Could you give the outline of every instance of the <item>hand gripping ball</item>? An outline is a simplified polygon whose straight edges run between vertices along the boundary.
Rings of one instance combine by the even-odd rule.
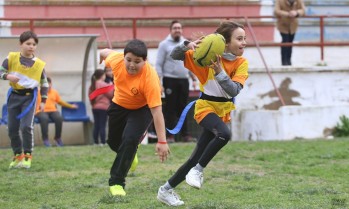
[[[202,41],[195,50],[193,55],[194,63],[198,66],[204,67],[207,66],[211,65],[211,60],[216,61],[216,54],[218,55],[222,55],[225,49],[225,43],[226,45],[225,38],[221,35],[216,33],[205,36],[202,40]]]

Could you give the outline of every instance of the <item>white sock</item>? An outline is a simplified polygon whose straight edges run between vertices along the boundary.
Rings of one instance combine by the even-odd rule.
[[[204,167],[202,167],[199,163],[193,168],[201,172],[203,172]]]
[[[162,187],[163,189],[168,190],[173,189],[173,187],[169,184],[168,180]]]

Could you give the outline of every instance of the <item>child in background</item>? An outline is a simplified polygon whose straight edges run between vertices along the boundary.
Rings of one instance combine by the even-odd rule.
[[[111,168],[109,181],[110,191],[112,195],[125,196],[125,180],[137,151],[138,146],[143,135],[147,130],[153,118],[158,140],[156,147],[156,151],[162,163],[166,159],[170,151],[166,141],[164,118],[163,119],[161,96],[161,88],[159,79],[156,71],[147,61],[147,48],[144,42],[137,40],[133,40],[126,44],[123,54],[109,49],[103,49],[100,53],[101,60],[105,60],[106,67],[111,67],[113,72],[115,87],[113,100],[108,110],[109,122],[109,133],[107,142],[111,149],[117,153],[115,160]]]
[[[231,132],[225,123],[229,121],[231,111],[235,109],[233,98],[238,95],[248,77],[248,63],[246,59],[242,57],[246,43],[246,37],[244,27],[238,23],[232,22],[224,22],[217,28],[216,33],[220,34],[225,38],[226,42],[225,50],[222,57],[217,56],[217,61],[206,67],[199,67],[194,64],[193,56],[194,50],[201,41],[201,39],[193,42],[186,41],[172,50],[171,57],[176,60],[183,60],[186,67],[196,75],[200,82],[201,97],[196,101],[195,108],[194,117],[197,122],[203,129],[202,133],[193,152],[190,157],[164,185],[159,188],[157,198],[160,201],[170,206],[179,206],[185,204],[175,192],[174,188],[178,185],[185,179],[188,184],[195,188],[200,189],[203,183],[203,170],[218,152],[222,148],[228,143],[231,137]]]
[[[107,67],[105,67],[104,70],[106,76],[105,78],[105,82],[109,84],[112,83],[113,83],[114,79],[113,81],[113,76],[112,69]]]
[[[91,85],[89,89],[90,96],[92,92],[99,93],[91,101],[92,109],[94,120],[94,127],[93,132],[94,144],[97,145],[99,144],[99,136],[101,141],[101,146],[105,145],[106,141],[106,132],[107,114],[107,110],[110,104],[110,102],[113,96],[113,88],[109,88],[109,90],[105,91],[97,92],[106,87],[113,87],[111,82],[110,84],[105,82],[106,76],[104,70],[98,69],[94,72],[91,78]]]
[[[57,109],[57,104],[61,105],[61,106],[73,109],[77,109],[77,105],[73,104],[70,104],[62,100],[57,90],[52,88],[52,81],[50,77],[46,77],[49,84],[49,88],[46,103],[43,110],[41,111],[39,106],[37,106],[36,111],[36,115],[35,115],[39,120],[41,128],[41,131],[43,142],[46,147],[50,147],[51,146],[48,135],[49,125],[50,118],[55,124],[55,134],[54,139],[56,143],[56,145],[60,147],[63,146],[63,142],[61,136],[62,131],[63,119],[60,113]],[[37,104],[41,104],[41,92],[40,90],[37,99]]]
[[[49,85],[48,85],[44,68],[45,66],[45,62],[36,57],[34,54],[38,44],[38,38],[36,34],[31,31],[26,31],[21,34],[19,38],[20,52],[10,52],[7,58],[3,62],[0,68],[0,78],[4,80],[8,80],[11,87],[7,100],[8,116],[8,133],[11,141],[11,145],[14,155],[13,159],[10,164],[9,168],[31,168],[33,145],[33,124],[35,109],[35,105],[37,93],[37,88],[41,86],[41,102],[38,109],[42,110],[46,101],[48,89]]]

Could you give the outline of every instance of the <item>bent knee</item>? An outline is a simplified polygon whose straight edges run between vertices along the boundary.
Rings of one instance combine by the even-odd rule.
[[[119,146],[119,144],[116,144],[112,142],[112,141],[108,139],[107,142],[108,146],[109,144],[110,149],[117,153]]]
[[[226,143],[231,139],[231,133],[229,129],[228,129],[226,130],[225,130],[217,134],[217,138],[222,141]]]

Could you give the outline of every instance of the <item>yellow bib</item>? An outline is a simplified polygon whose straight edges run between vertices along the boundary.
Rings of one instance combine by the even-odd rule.
[[[233,102],[218,102],[199,99],[198,99],[195,104],[194,117],[198,124],[199,123],[200,123],[203,118],[208,114],[210,113],[214,113],[218,115],[224,122],[226,122],[230,121],[230,111],[235,110],[235,106]],[[209,81],[213,81],[215,79],[214,76],[215,71],[211,68],[209,68],[208,77],[207,81],[203,84],[200,84],[200,89],[203,93],[205,91],[204,86],[208,84]]]
[[[16,83],[10,82],[10,86],[14,89],[34,89],[34,88],[39,86],[43,70],[46,63],[41,60],[37,58],[36,59],[32,67],[28,67],[21,64],[20,61],[20,52],[10,52],[8,56],[8,73],[11,74],[16,75],[20,79],[18,83]]]

